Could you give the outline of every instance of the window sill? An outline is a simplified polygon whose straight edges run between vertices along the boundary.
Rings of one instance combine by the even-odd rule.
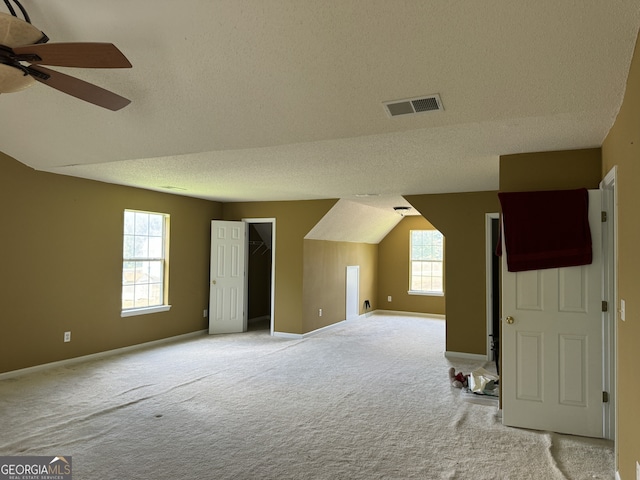
[[[125,310],[121,311],[121,317],[128,317],[148,314],[169,311],[172,305],[159,305],[159,306],[139,308]]]
[[[412,290],[408,291],[409,296],[410,295],[433,296],[437,296],[442,297],[444,296],[444,292],[437,292],[417,291],[413,291]]]

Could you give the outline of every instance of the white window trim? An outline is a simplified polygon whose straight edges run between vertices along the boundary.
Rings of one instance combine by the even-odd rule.
[[[409,290],[407,293],[410,295],[434,296],[444,296],[444,292],[438,291],[421,291]]]
[[[163,282],[164,300],[166,303],[167,299],[168,278],[166,269],[167,267],[167,243],[169,240],[168,236],[170,215],[165,213],[147,211],[143,210],[129,209],[125,209],[124,211],[138,212],[158,215],[162,215],[164,218],[164,224],[163,228],[164,232],[163,247],[163,258],[158,258],[144,259],[148,261],[160,260],[164,263],[163,267],[165,278]],[[148,307],[144,307],[121,309],[121,318],[164,312],[171,310],[171,305],[167,303]],[[123,261],[139,261],[139,258],[131,259],[125,259],[123,256]]]
[[[168,311],[171,309],[171,305],[157,305],[159,306],[137,308],[127,309],[121,311],[121,317],[128,317],[148,314]]]
[[[408,295],[433,296],[444,297],[444,284],[442,290],[435,291],[417,290],[407,290]],[[426,229],[411,229],[409,232],[409,284],[411,285],[413,276],[412,263],[413,262],[412,255],[412,231],[421,231]],[[440,261],[443,267],[443,273],[441,277],[444,283],[444,258]],[[444,240],[444,235],[439,230],[435,229],[434,230],[441,234]]]

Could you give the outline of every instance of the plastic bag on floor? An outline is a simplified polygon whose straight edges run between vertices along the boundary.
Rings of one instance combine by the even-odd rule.
[[[482,368],[480,368],[471,372],[468,378],[469,388],[473,393],[489,395],[497,395],[497,386],[496,382],[499,380],[499,376]]]

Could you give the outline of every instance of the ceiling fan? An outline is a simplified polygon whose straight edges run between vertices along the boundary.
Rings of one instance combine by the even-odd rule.
[[[87,102],[115,111],[124,107],[130,103],[128,99],[83,80],[43,67],[43,65],[90,68],[132,68],[131,62],[111,43],[46,43],[50,40],[45,34],[31,24],[28,14],[18,0],[12,0],[22,13],[24,20],[19,18],[9,0],[3,0],[11,14],[0,13],[0,93],[9,93],[22,90],[32,85],[37,81]]]

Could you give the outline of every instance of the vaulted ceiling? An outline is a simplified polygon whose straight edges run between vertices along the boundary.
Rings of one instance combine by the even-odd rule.
[[[503,154],[600,146],[615,118],[621,102],[640,19],[638,0],[601,1],[539,0],[534,2],[421,0],[153,0],[89,2],[84,0],[22,0],[34,24],[56,42],[114,42],[133,64],[132,70],[101,70],[56,68],[132,99],[132,104],[117,112],[102,109],[38,84],[24,91],[0,96],[0,150],[35,169],[225,202],[337,198],[386,208],[408,194],[494,190],[498,188],[498,157]],[[439,93],[444,110],[390,117],[382,103],[428,95]]]

